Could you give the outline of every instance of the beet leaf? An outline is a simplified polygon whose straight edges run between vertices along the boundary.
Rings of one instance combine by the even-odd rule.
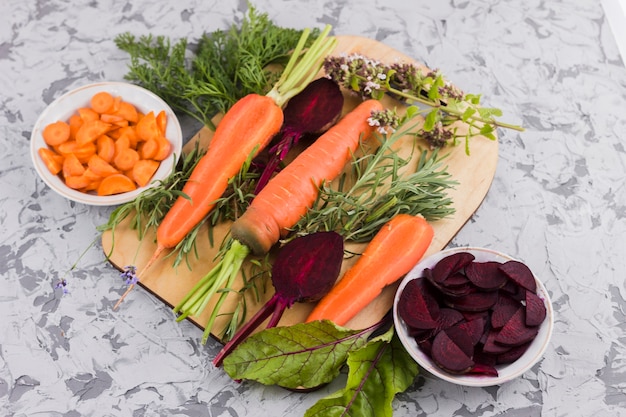
[[[266,385],[278,385],[288,389],[305,388],[314,388],[332,381],[339,373],[340,369],[346,362],[349,352],[360,348],[366,344],[369,337],[379,324],[363,330],[351,330],[339,327],[329,321],[325,320],[267,329],[261,331],[247,338],[229,355],[223,360],[223,369],[231,378],[239,380],[253,380]]]
[[[405,350],[398,338],[394,336],[393,328],[384,335],[375,339],[360,349],[349,353],[348,362],[349,371],[346,386],[342,389],[320,400],[306,411],[305,417],[315,417],[328,416],[329,409],[334,411],[332,415],[369,417],[391,417],[393,412],[392,407],[392,402],[396,394],[405,391],[413,382],[418,373],[418,366]]]

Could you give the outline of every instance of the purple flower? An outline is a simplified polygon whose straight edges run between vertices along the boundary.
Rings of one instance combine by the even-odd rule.
[[[55,286],[56,289],[62,289],[63,294],[69,294],[68,283],[66,279],[62,279],[58,281]]]
[[[125,281],[127,285],[133,285],[137,283],[138,279],[135,266],[129,265],[124,268],[120,275]]]

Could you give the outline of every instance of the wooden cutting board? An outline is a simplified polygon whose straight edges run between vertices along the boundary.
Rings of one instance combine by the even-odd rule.
[[[435,230],[435,237],[426,256],[444,248],[469,219],[479,206],[487,193],[496,171],[498,156],[498,142],[477,136],[471,140],[471,155],[467,156],[463,145],[446,149],[448,171],[459,184],[449,194],[453,200],[456,213],[448,218],[432,223]],[[229,224],[218,225],[213,234],[215,246],[210,244],[207,226],[203,227],[197,239],[198,259],[191,255],[188,266],[185,262],[176,268],[172,267],[173,257],[163,258],[155,263],[142,278],[141,286],[170,306],[176,305],[200,278],[212,268],[219,245],[228,230]],[[119,269],[132,264],[141,271],[155,249],[154,235],[147,236],[140,242],[135,231],[128,227],[127,221],[116,228],[114,235],[110,232],[103,233],[102,241],[105,254],[110,254],[110,262]],[[422,66],[409,57],[379,42],[366,38],[351,36],[338,36],[338,44],[333,54],[348,53],[358,53],[386,63],[407,62]],[[390,286],[372,304],[346,325],[359,330],[378,321],[391,307],[396,286]],[[295,305],[285,313],[278,325],[288,325],[304,321],[313,305],[308,302]],[[254,314],[261,305],[272,296],[272,284],[268,282],[266,292],[258,302],[248,296],[248,317]],[[185,147],[190,150],[196,140],[207,147],[213,132],[203,127]],[[199,317],[189,319],[203,329],[213,305],[209,303],[204,313]],[[227,317],[220,317],[211,332],[213,336],[220,339]],[[232,311],[237,297],[229,297],[222,308],[222,312]],[[344,112],[355,106],[358,100],[347,95]],[[352,244],[347,248],[358,253],[365,246]],[[342,272],[356,261],[354,257],[344,262]],[[395,107],[400,105],[389,98],[384,100],[385,105]],[[125,302],[129,302],[133,297],[132,292]],[[408,148],[411,137],[404,144]],[[119,308],[123,315],[124,304]]]

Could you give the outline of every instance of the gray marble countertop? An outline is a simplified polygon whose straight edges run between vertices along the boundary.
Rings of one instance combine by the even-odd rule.
[[[484,203],[450,244],[491,247],[524,260],[544,281],[555,307],[555,326],[552,341],[543,359],[523,376],[503,385],[486,388],[463,388],[421,373],[410,388],[393,401],[394,416],[626,416],[626,148],[626,71],[600,2],[579,0],[548,1],[482,0],[473,1],[373,0],[352,1],[258,0],[253,4],[281,26],[300,28],[333,24],[335,34],[358,35],[376,39],[446,74],[447,78],[465,90],[483,94],[483,103],[503,109],[506,121],[525,125],[526,132],[500,131],[500,157],[496,177]],[[122,80],[128,66],[127,55],[112,42],[117,33],[152,34],[195,39],[203,32],[228,27],[248,8],[245,1],[96,1],[88,2],[9,0],[0,5],[0,120],[0,414],[14,416],[299,416],[320,398],[340,388],[334,383],[314,393],[296,393],[252,383],[236,383],[209,362],[220,347],[216,342],[200,345],[200,331],[188,322],[175,323],[169,308],[144,291],[136,291],[120,313],[110,309],[124,289],[116,271],[104,262],[96,227],[105,222],[112,208],[75,204],[58,196],[37,177],[29,156],[29,136],[34,123],[47,104],[74,87],[101,80]],[[65,296],[53,286],[67,271],[70,293]],[[198,126],[185,125],[185,137],[191,137]]]

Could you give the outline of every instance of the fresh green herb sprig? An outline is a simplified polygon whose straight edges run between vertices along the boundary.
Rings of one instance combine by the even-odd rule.
[[[399,139],[416,129],[412,121],[418,110],[410,106],[403,120],[399,120],[399,129],[387,134],[379,135],[381,144],[374,153],[367,152],[362,156],[354,159],[352,165],[352,182],[345,175],[340,179],[338,187],[333,189],[332,184],[325,184],[321,189],[316,203],[292,229],[297,233],[311,233],[321,230],[335,230],[347,240],[358,242],[369,241],[383,225],[398,213],[420,214],[429,220],[438,220],[453,213],[452,201],[445,193],[457,184],[443,166],[443,158],[439,157],[437,152],[421,151],[415,171],[408,173],[401,170],[411,162],[415,147],[408,158],[404,158],[392,149]]]
[[[323,66],[328,77],[336,81],[345,88],[358,94],[363,98],[372,98],[381,99],[385,94],[410,104],[418,103],[428,107],[422,111],[427,114],[420,135],[434,148],[440,148],[448,144],[456,145],[461,137],[465,139],[465,151],[469,155],[469,142],[472,137],[483,136],[495,141],[495,131],[498,127],[524,131],[522,127],[502,122],[495,118],[502,115],[501,109],[480,107],[481,95],[465,94],[446,80],[441,72],[437,71],[424,72],[415,65],[408,63],[395,63],[387,65],[359,54],[337,56],[327,57]],[[462,132],[453,125],[459,121],[464,122],[468,127],[466,132]]]
[[[280,75],[280,69],[272,68],[273,63],[280,67],[286,63],[304,31],[288,28],[279,27],[270,20],[267,14],[261,13],[251,6],[240,25],[233,24],[228,30],[219,30],[203,34],[193,48],[187,38],[173,42],[165,36],[144,35],[138,38],[129,33],[120,34],[115,39],[116,46],[130,55],[129,71],[124,78],[152,91],[161,97],[177,112],[191,116],[210,128],[216,128],[211,120],[217,113],[224,113],[239,99],[250,93],[264,94],[268,92]],[[319,29],[313,29],[305,45],[310,46],[319,34]]]

